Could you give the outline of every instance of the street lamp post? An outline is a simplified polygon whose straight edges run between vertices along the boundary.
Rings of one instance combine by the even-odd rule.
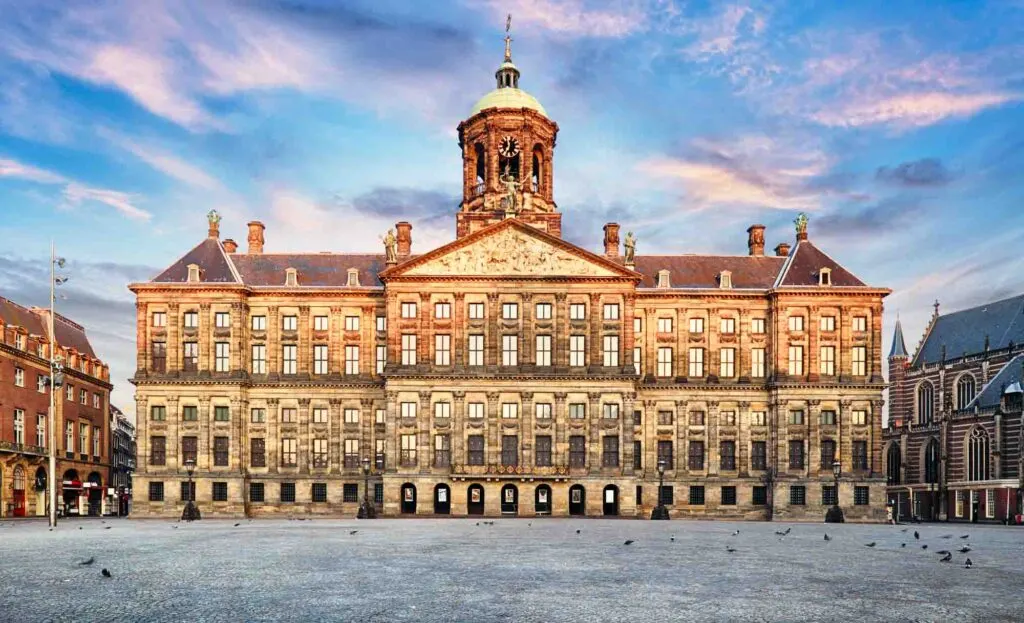
[[[833,506],[826,512],[825,523],[844,523],[845,519],[844,514],[839,504],[839,480],[841,473],[841,464],[839,460],[833,460],[832,467],[834,477],[835,495]]]
[[[199,510],[195,503],[195,497],[193,483],[193,474],[196,466],[195,459],[188,458],[184,463],[188,476],[188,498],[181,519],[185,521],[201,520],[201,515]]]
[[[357,513],[357,519],[371,519],[376,518],[376,513],[374,505],[370,503],[369,492],[369,476],[371,471],[370,464],[370,460],[367,456],[362,459],[362,469],[364,476],[364,496]]]
[[[651,517],[652,520],[670,520],[669,512],[664,504],[663,495],[663,483],[666,464],[664,458],[659,459],[657,468],[659,477],[658,496],[657,495],[658,503],[656,507],[652,512]]]
[[[57,523],[57,495],[56,454],[57,401],[55,394],[63,384],[63,370],[58,348],[54,325],[56,292],[56,287],[62,285],[69,279],[65,276],[56,275],[56,269],[65,267],[65,259],[56,256],[53,242],[51,241],[50,284],[50,311],[48,319],[49,339],[50,378],[49,382],[50,400],[48,412],[48,423],[49,427],[48,436],[48,486],[49,524],[51,528],[56,527]]]

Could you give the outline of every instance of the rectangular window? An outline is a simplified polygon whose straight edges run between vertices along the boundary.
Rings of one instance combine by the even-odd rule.
[[[662,504],[670,506],[674,504],[674,487],[671,485],[662,485],[660,490],[659,501]]]
[[[766,441],[751,441],[751,456],[750,461],[752,470],[766,470]]]
[[[324,407],[316,407],[312,409],[312,419],[313,423],[320,424],[324,424],[328,422],[328,408]]]
[[[251,317],[251,331],[266,331],[266,315],[255,315]]]
[[[446,366],[451,365],[451,336],[447,334],[435,334],[435,365],[442,366]]]
[[[734,318],[720,318],[720,333],[725,334],[735,334],[736,322]]]
[[[536,320],[551,320],[553,307],[551,303],[538,303],[535,310],[536,316]]]
[[[603,405],[603,415],[604,419],[618,419],[620,411],[620,405],[613,403],[608,403]]]
[[[251,482],[249,486],[249,501],[252,503],[263,503],[265,500],[265,487],[264,483]]]
[[[15,444],[24,444],[24,411],[19,409],[14,409],[14,428]]]
[[[162,436],[154,436],[150,438],[150,459],[149,464],[154,465],[161,466],[166,464],[166,437]]]
[[[569,406],[569,415],[570,419],[585,419],[586,415],[586,407],[585,403],[570,403]]]
[[[762,506],[767,504],[767,486],[752,486],[752,504]]]
[[[720,441],[720,469],[726,471],[731,471],[736,470],[736,448],[735,441],[730,440]]]
[[[280,486],[280,501],[284,503],[294,503],[296,500],[296,488],[294,482],[282,482]]]
[[[721,504],[727,506],[734,506],[737,504],[736,487],[734,486],[721,486]]]
[[[229,463],[229,438],[224,436],[214,437],[214,466],[227,466]]]
[[[514,435],[502,435],[501,461],[503,466],[518,466],[518,436]]]
[[[800,410],[789,411],[789,416],[788,423],[791,425],[804,425],[804,412]]]
[[[805,464],[804,455],[804,440],[791,440],[789,443],[789,469],[803,469]]]
[[[689,426],[705,426],[705,412],[696,410],[689,413]]]
[[[570,305],[570,320],[579,321],[585,320],[586,316],[586,305],[581,303],[574,303]]]
[[[765,318],[752,318],[750,322],[751,322],[751,333],[756,334],[765,334]]]
[[[250,463],[251,467],[266,467],[266,453],[265,438],[250,438]]]
[[[151,344],[153,372],[166,372],[166,343],[162,341],[155,341]]]
[[[36,446],[43,448],[48,448],[49,445],[47,441],[46,431],[47,417],[45,414],[37,414],[36,435]]]
[[[518,403],[502,403],[502,419],[514,419],[518,418],[518,411],[519,407]]]
[[[704,348],[689,348],[689,361],[688,377],[704,377]]]
[[[214,315],[216,328],[231,328],[230,314],[226,312],[216,312]]]
[[[636,336],[642,333],[642,319],[639,317],[634,317],[633,322],[633,331]]]
[[[543,435],[545,436],[537,436],[535,440],[535,462],[537,467],[547,467],[552,465],[552,440],[551,436]]]
[[[581,367],[586,365],[585,356],[585,336],[581,335],[572,335],[570,338],[570,358],[569,365],[572,367]]]
[[[519,316],[518,315],[518,303],[502,303],[502,318],[505,320],[517,320]]]
[[[345,345],[345,375],[359,375],[360,350],[359,346],[351,345]],[[323,363],[322,368],[323,372],[317,372],[320,374],[326,374],[328,369],[327,360],[327,346],[322,346],[323,350]]]
[[[719,421],[722,426],[736,426],[736,412],[732,410],[724,410],[720,412]]]
[[[185,312],[183,316],[183,327],[187,329],[198,328],[198,313],[193,311]]]
[[[471,435],[467,438],[468,446],[468,465],[484,465],[484,439],[483,435]]]
[[[385,420],[386,414],[385,409],[375,409],[375,424],[382,425],[386,423]]]
[[[438,402],[434,404],[434,418],[446,419],[451,417],[451,403],[447,402]]]
[[[360,316],[355,316],[350,315],[345,317],[344,322],[344,331],[350,331],[355,332],[360,330]],[[385,317],[378,317],[382,319]],[[326,326],[323,328],[326,330]]]
[[[468,419],[482,419],[485,414],[485,407],[484,403],[475,402],[468,404]]]
[[[343,467],[349,469],[359,468],[360,464],[360,443],[359,439],[348,438],[344,440],[343,453]],[[327,467],[327,439],[323,440],[323,459],[324,467]]]
[[[867,412],[866,410],[852,410],[852,424],[856,426],[862,426],[867,425],[868,421]]]
[[[469,303],[468,308],[468,315],[469,319],[474,320],[480,320],[485,318],[485,310],[484,303]]]
[[[763,411],[755,411],[750,413],[751,423],[752,426],[767,426],[767,412]]]
[[[402,434],[400,440],[400,464],[406,467],[415,466],[417,458],[417,434]]]
[[[639,470],[643,469],[643,463],[642,442],[638,440],[634,440],[633,445],[633,467],[635,470]]]
[[[266,353],[266,346],[263,344],[253,344],[252,348],[251,365],[253,374],[266,374],[267,370]]]
[[[673,332],[673,318],[669,317],[659,317],[657,320],[657,332],[664,334],[669,334]]]
[[[469,366],[484,366],[484,336],[480,334],[471,334],[468,341],[469,353]]]
[[[197,444],[198,438],[194,436],[186,436],[181,438],[182,458],[183,462],[193,461],[193,463],[197,462]]]
[[[571,435],[569,439],[569,451],[570,467],[574,467],[578,468],[586,466],[586,437],[582,435]]]
[[[819,371],[821,375],[831,376],[835,375],[835,347],[831,346],[822,346],[820,352]]]
[[[375,468],[379,471],[386,469],[386,443],[384,439],[378,439],[375,440],[375,449],[374,462]]]
[[[835,330],[835,316],[821,316],[819,322],[820,330],[822,331],[831,332]]]
[[[313,483],[311,492],[312,502],[317,503],[327,503],[327,483]]]
[[[619,467],[619,436],[607,435],[602,438],[602,467]]]
[[[820,441],[820,467],[824,470],[831,470],[835,457],[835,452],[836,446],[834,440],[826,439]]]
[[[66,399],[70,401],[74,401],[74,386],[70,384],[66,386]]]
[[[607,335],[603,337],[603,365],[606,367],[617,367],[619,364],[619,337],[616,335]]]
[[[345,424],[358,424],[359,420],[359,410],[354,408],[345,408],[343,412],[343,418]]]
[[[383,483],[374,483],[374,503],[379,506],[383,505],[384,495],[384,490]]]
[[[214,420],[221,422],[226,422],[230,421],[230,414],[229,407],[222,405],[216,405],[214,408]]]
[[[673,411],[669,410],[661,410],[657,412],[658,425],[664,426],[673,424],[674,415]]]
[[[790,331],[799,332],[804,330],[804,316],[790,316],[788,319],[788,326]]]
[[[795,376],[803,375],[803,346],[790,346],[789,348],[788,371],[788,375]]]
[[[297,316],[293,315],[286,315],[282,317],[282,331],[297,331]]]
[[[164,502],[164,482],[149,482],[149,502]]]
[[[47,377],[43,374],[37,374],[37,392],[42,393],[46,393],[47,381]]]
[[[964,516],[964,508],[966,493],[965,491],[956,491],[955,504],[955,516],[959,518]]]
[[[450,435],[434,435],[434,467],[450,467],[451,459]]]
[[[329,320],[328,316],[324,315],[318,315],[313,317],[313,329],[316,331],[327,331],[329,328]]]
[[[704,318],[690,318],[689,321],[689,333],[700,334],[704,332]]]
[[[853,331],[858,332],[866,332],[866,322],[867,318],[864,316],[857,316],[852,319],[852,327]]]
[[[985,514],[986,518],[991,519],[995,517],[995,489],[987,489],[986,493]],[[864,499],[864,504],[867,504],[867,493],[865,490]]]
[[[705,487],[700,485],[689,486],[689,505],[705,505]]]
[[[358,489],[359,485],[356,483],[343,483],[343,502],[348,503],[354,503],[359,501]]]
[[[93,427],[92,443],[93,445],[93,457],[98,459],[101,455],[101,447],[102,443],[101,432],[101,427]]]
[[[297,371],[297,345],[284,345],[282,348],[282,374],[294,375]]]
[[[688,464],[688,468],[691,470],[704,470],[704,441],[689,441]]]
[[[552,415],[552,403],[537,403],[535,406],[535,419],[551,419]]]
[[[642,348],[638,346],[633,348],[633,361],[634,373],[638,375],[642,374]]]
[[[832,506],[837,504],[837,493],[835,485],[822,485],[822,497],[821,502],[823,506]]]
[[[720,369],[719,376],[723,378],[733,378],[735,375],[735,349],[731,348],[722,348],[720,351]]]
[[[152,317],[152,326],[157,328],[166,327],[166,312],[159,311],[161,312],[153,312]]]
[[[87,399],[88,393],[85,389],[81,389],[79,395],[79,400],[80,404],[84,405],[87,404]]]
[[[451,319],[451,303],[447,302],[438,302],[434,304],[434,315],[436,319]]]
[[[659,347],[657,353],[657,376],[662,378],[673,377],[673,349],[669,347]]]
[[[293,438],[284,438],[280,441],[282,442],[281,465],[284,467],[293,467],[297,466],[297,439]]]
[[[417,304],[414,302],[402,302],[400,308],[401,318],[406,319],[413,319],[417,317]]]
[[[674,469],[674,459],[673,442],[670,440],[659,440],[657,443],[657,453],[658,465],[664,465],[666,470],[670,470]]]
[[[551,366],[551,335],[536,335],[536,366],[546,367]]]
[[[836,412],[831,410],[822,410],[820,416],[820,424],[825,425],[835,425],[836,419]]]
[[[329,371],[327,367],[327,344],[316,344],[313,348],[313,374],[323,375],[328,373]],[[348,346],[346,346],[345,351],[346,359],[345,364],[348,365]]]
[[[182,408],[182,421],[198,421],[198,407],[194,405],[184,405]]]
[[[502,335],[502,366],[514,366],[518,365],[518,335]]]
[[[387,325],[387,320],[386,316],[379,315],[375,317],[375,328],[378,333],[386,333]]]
[[[603,304],[603,319],[608,321],[615,320],[619,320],[620,316],[620,308],[619,304]]]
[[[293,407],[286,407],[281,409],[281,421],[284,423],[293,423],[297,422],[297,409]]]
[[[866,376],[866,366],[867,354],[866,347],[862,346],[854,346],[852,349],[852,376]]]
[[[869,487],[865,486],[854,486],[854,505],[869,505]]]
[[[377,374],[380,375],[385,372],[385,368],[387,356],[387,349],[386,345],[376,345],[375,369]]]
[[[400,414],[401,418],[406,419],[415,419],[417,416],[417,403],[413,402],[402,402],[400,405]]]
[[[402,334],[401,339],[401,357],[402,365],[416,365],[417,359],[417,336],[414,334]]]
[[[166,421],[166,406],[162,405],[157,406],[151,406],[151,420],[156,421]]]
[[[857,440],[852,442],[852,448],[853,470],[868,470],[868,461],[867,442],[862,440]]]
[[[790,494],[789,505],[802,506],[806,505],[806,488],[803,486],[790,486]]]
[[[183,359],[182,363],[184,371],[188,371],[192,372],[198,370],[199,348],[198,342],[185,342],[183,345]]]

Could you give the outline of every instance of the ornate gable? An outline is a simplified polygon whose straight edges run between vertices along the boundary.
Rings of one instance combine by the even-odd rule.
[[[385,272],[383,277],[460,276],[516,277],[522,278],[583,277],[640,278],[637,274],[603,258],[514,220],[510,219],[479,231],[448,245],[441,247],[402,266],[397,266]]]

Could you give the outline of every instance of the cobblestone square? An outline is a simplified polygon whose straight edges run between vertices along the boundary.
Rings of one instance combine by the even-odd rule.
[[[162,521],[94,520],[66,521],[54,532],[38,522],[0,524],[3,558],[0,567],[0,605],[7,621],[514,621],[537,622],[580,621],[1020,621],[1024,616],[1018,589],[1024,585],[1024,532],[1014,528],[944,525],[905,526],[560,519],[494,520],[493,525],[471,519],[343,520],[203,521],[191,524]],[[953,550],[952,563],[940,563],[938,550]],[[969,542],[969,554],[955,551]],[[78,563],[95,557],[90,567]],[[968,556],[975,567],[963,568]]]

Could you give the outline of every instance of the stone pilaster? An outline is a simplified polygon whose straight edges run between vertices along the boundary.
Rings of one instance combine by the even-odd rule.
[[[433,447],[431,441],[431,432],[433,428],[433,413],[431,407],[431,391],[420,391],[417,418],[417,450],[419,468],[421,472],[429,472],[432,462]]]
[[[209,302],[200,304],[198,337],[199,359],[198,370],[205,372],[210,372],[213,368],[212,362],[213,360],[212,352],[213,344],[211,338],[213,327],[211,308]]]
[[[310,321],[310,309],[308,305],[303,305],[299,307],[297,356],[298,362],[297,370],[300,375],[309,375],[312,371],[312,367],[311,363],[312,357],[311,337],[312,329]]]

